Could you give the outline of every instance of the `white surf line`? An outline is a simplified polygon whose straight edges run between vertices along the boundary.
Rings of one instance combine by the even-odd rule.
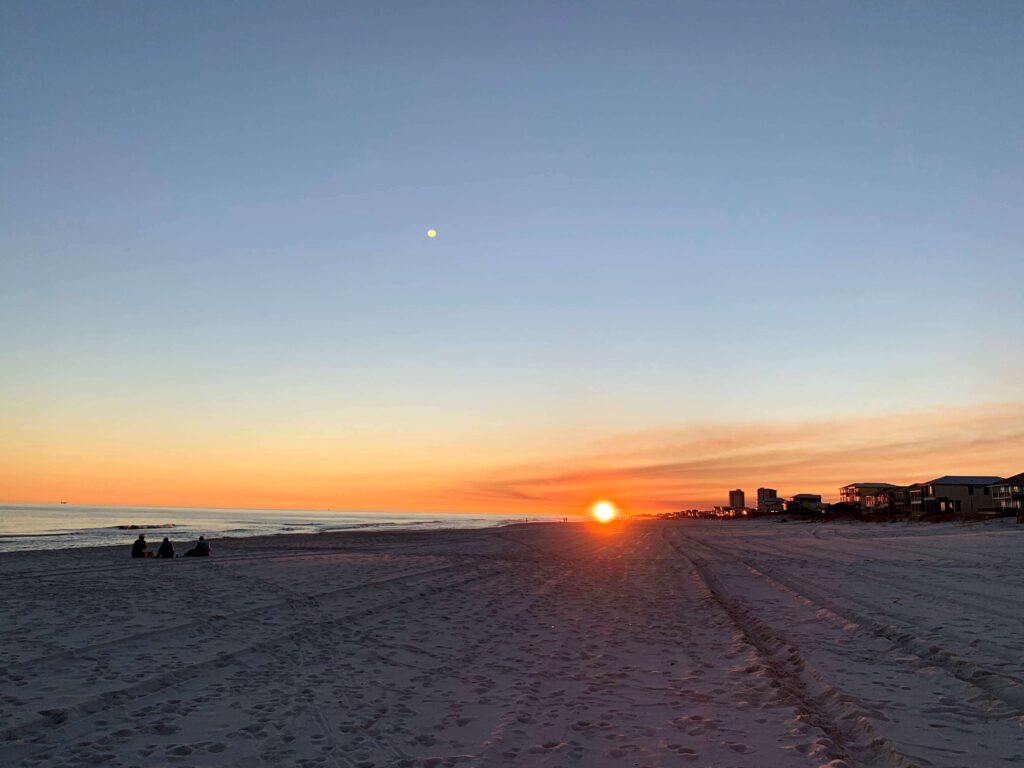
[[[827,736],[844,760],[866,766],[877,766],[879,760],[894,768],[924,768],[898,749],[891,741],[878,733],[863,712],[850,704],[848,699],[800,654],[798,647],[785,637],[780,636],[737,596],[728,593],[701,559],[693,557],[662,530],[663,535],[670,546],[689,562],[712,598],[763,660],[766,669],[785,692],[789,694],[809,723]],[[688,536],[687,542],[704,543]],[[862,743],[867,736],[868,744]]]
[[[497,570],[474,575],[467,579],[413,595],[406,595],[395,600],[327,619],[310,622],[306,625],[230,652],[222,653],[198,663],[183,666],[141,682],[91,698],[67,708],[49,711],[41,717],[8,727],[0,732],[0,757],[6,752],[30,752],[19,757],[26,758],[56,749],[73,739],[95,731],[87,725],[94,716],[112,717],[109,704],[120,708],[156,693],[166,696],[167,691],[218,667],[228,667],[247,655],[274,649],[297,634],[308,632],[311,627],[334,622],[350,621],[372,615],[376,613],[497,575]],[[25,741],[9,747],[5,745],[42,730],[51,733],[63,731],[62,739],[57,743],[40,744]]]
[[[826,610],[845,624],[871,628],[867,634],[883,637],[910,652],[921,661],[919,666],[935,665],[963,682],[976,688],[1016,710],[1014,717],[1024,716],[1024,681],[1012,675],[991,670],[917,637],[912,629],[882,622],[823,596],[820,592],[837,592],[819,584],[813,588],[803,584],[796,587],[789,578],[766,566],[757,567],[730,552],[705,542],[700,542],[721,557],[728,557],[797,599]],[[857,603],[876,613],[887,615],[886,610],[842,592],[842,599]],[[947,633],[956,639],[955,633]]]

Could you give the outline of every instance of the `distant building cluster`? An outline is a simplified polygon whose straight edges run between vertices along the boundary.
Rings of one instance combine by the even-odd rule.
[[[854,482],[839,488],[839,502],[831,504],[824,502],[820,494],[799,493],[787,498],[779,497],[776,489],[764,487],[757,489],[757,507],[747,507],[744,489],[733,489],[728,492],[728,504],[715,506],[711,510],[689,509],[663,516],[677,518],[730,518],[778,515],[784,513],[806,517],[857,517],[874,520],[915,520],[980,519],[998,517],[1015,517],[1018,523],[1024,523],[1024,472],[1011,477],[946,475],[919,483],[900,485],[883,482]]]

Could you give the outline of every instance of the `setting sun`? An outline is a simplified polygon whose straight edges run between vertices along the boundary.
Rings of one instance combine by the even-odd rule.
[[[610,501],[600,501],[595,503],[592,509],[592,514],[597,521],[603,523],[607,523],[614,519],[617,515],[617,509]]]

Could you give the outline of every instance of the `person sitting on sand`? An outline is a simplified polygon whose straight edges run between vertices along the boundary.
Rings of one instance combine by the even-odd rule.
[[[164,537],[162,542],[157,552],[156,557],[161,558],[175,558],[174,548],[168,537]]]
[[[144,534],[140,534],[132,546],[131,557],[134,558],[144,558],[152,555],[148,551],[148,546]]]
[[[198,540],[195,547],[185,552],[185,556],[196,557],[203,557],[211,555],[211,549],[205,538],[201,535]]]

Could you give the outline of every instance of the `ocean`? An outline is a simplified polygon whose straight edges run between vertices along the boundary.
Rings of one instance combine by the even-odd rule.
[[[210,538],[239,537],[271,534],[312,533],[354,530],[477,528],[525,522],[562,521],[564,517],[547,515],[517,516],[481,513],[419,513],[312,510],[280,510],[112,506],[0,504],[0,553],[13,551],[111,545],[129,546],[141,531],[156,542],[166,535],[176,542],[187,543],[202,534]]]

